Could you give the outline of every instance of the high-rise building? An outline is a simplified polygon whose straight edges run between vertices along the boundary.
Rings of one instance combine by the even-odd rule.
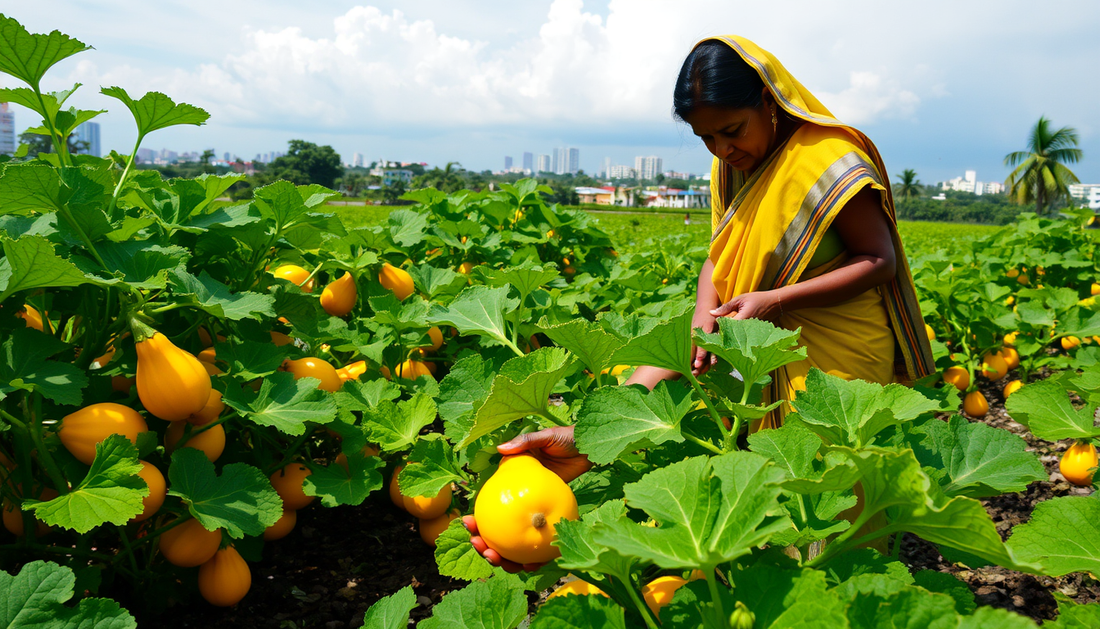
[[[230,154],[229,152],[225,152],[223,156],[225,162],[230,162],[231,160]]]
[[[139,148],[136,155],[138,162],[148,164],[153,162],[157,154],[152,150],[148,148]]]
[[[504,161],[504,171],[510,171],[513,166],[513,158],[510,156],[505,156]]]
[[[576,174],[580,171],[579,162],[579,148],[568,148],[568,157],[567,172],[570,174]]]
[[[636,156],[635,161],[635,167],[636,175],[639,179],[648,180],[654,179],[663,171],[663,162],[662,158],[655,156]]]
[[[100,125],[92,121],[86,121],[78,126],[74,133],[74,139],[78,141],[87,143],[87,148],[81,153],[98,157],[102,157],[100,139]]]
[[[568,160],[568,149],[563,147],[561,148],[555,148],[553,151],[553,155],[552,172],[556,174],[564,174],[567,172]]]
[[[604,178],[610,177],[611,167],[611,157],[605,157],[604,163],[604,167],[602,173]]]
[[[14,154],[16,149],[15,138],[15,130],[14,113],[9,107],[9,103],[0,103],[0,154]]]
[[[523,152],[523,167],[524,171],[530,173],[534,172],[534,155],[530,152]]]
[[[609,167],[607,176],[611,179],[636,179],[636,172],[634,168],[623,165],[614,165]]]
[[[547,154],[538,154],[536,173],[552,172],[552,163],[551,156]]]
[[[357,152],[353,153],[352,162],[352,167],[363,167],[363,155]]]

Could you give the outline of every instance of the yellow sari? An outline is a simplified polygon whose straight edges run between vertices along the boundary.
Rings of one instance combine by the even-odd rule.
[[[893,199],[885,167],[874,144],[862,133],[838,120],[771,55],[748,40],[733,35],[712,38],[730,46],[758,73],[785,112],[806,122],[748,178],[715,157],[712,167],[712,235],[710,258],[714,265],[712,280],[723,303],[743,293],[777,288],[815,277],[841,266],[848,259],[845,252],[813,268],[807,268],[828,228],[850,198],[867,185],[878,191],[893,235],[897,272],[892,281],[845,302],[825,308],[809,308],[783,314],[778,324],[787,329],[801,328],[800,343],[807,348],[808,359],[777,369],[765,394],[768,400],[792,400],[812,366],[849,379],[856,378],[883,384],[920,378],[932,372],[934,367],[911,275],[897,230]],[[779,426],[786,411],[786,404],[754,426],[753,430]]]

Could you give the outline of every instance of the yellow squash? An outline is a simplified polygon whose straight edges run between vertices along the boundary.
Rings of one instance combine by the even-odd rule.
[[[557,597],[569,595],[599,595],[608,598],[608,595],[595,586],[581,579],[575,579],[566,583],[547,596],[547,600]]]
[[[316,497],[305,495],[303,488],[303,481],[313,473],[309,468],[300,463],[290,463],[281,470],[277,471],[271,475],[270,482],[282,500],[284,509],[298,510],[307,506],[314,501]]]
[[[226,438],[223,425],[217,424],[198,432],[200,427],[193,427],[191,435],[182,447],[198,449],[212,462],[216,461],[223,453],[226,443]],[[174,451],[177,444],[183,436],[187,422],[172,422],[165,433],[165,449],[170,452]]]
[[[678,576],[663,576],[655,579],[641,588],[643,597],[647,605],[654,615],[659,615],[660,610],[670,603],[676,591],[688,581]]]
[[[301,359],[287,361],[284,365],[285,370],[293,374],[296,379],[307,377],[315,378],[319,380],[318,388],[325,391],[334,392],[340,389],[343,383],[338,372],[332,365],[325,361],[317,358],[308,357]]]
[[[304,292],[311,293],[314,285],[314,279],[309,277],[311,273],[300,266],[287,264],[281,266],[271,273],[275,276],[274,277],[288,281],[300,287]]]
[[[974,418],[979,418],[984,416],[988,413],[989,407],[987,400],[980,391],[973,391],[965,396],[963,404],[963,410],[969,415]]]
[[[1098,463],[1098,456],[1096,448],[1091,443],[1084,441],[1076,441],[1063,455],[1059,464],[1059,471],[1069,482],[1079,486],[1090,486]]]
[[[481,536],[487,545],[506,559],[522,564],[547,562],[561,555],[558,548],[550,544],[555,538],[554,525],[562,519],[574,520],[578,518],[578,508],[576,498],[566,483],[532,456],[526,454],[503,458],[496,471],[477,495],[474,513]]]
[[[1009,369],[1005,360],[999,353],[988,353],[983,356],[981,367],[981,374],[988,379],[992,381],[997,381],[1004,377],[1007,373]]]
[[[1019,380],[1014,380],[1005,385],[1003,389],[1003,397],[1006,399],[1013,393],[1023,388],[1024,384]]]
[[[379,281],[382,286],[392,291],[399,300],[403,300],[414,292],[414,284],[410,275],[402,269],[385,263],[379,274]]]
[[[456,508],[435,518],[423,519],[419,519],[418,524],[418,531],[423,541],[431,547],[436,547],[436,541],[441,533],[446,530],[453,519],[460,517],[460,513]]]
[[[367,368],[367,363],[362,360],[350,363],[343,367],[336,369],[337,374],[340,379],[344,381],[351,380],[358,380],[360,376],[366,372]]]
[[[436,326],[432,326],[427,332],[431,342],[431,348],[433,351],[437,351],[443,346],[443,336],[441,330]]]
[[[218,550],[222,540],[221,530],[209,531],[196,519],[191,519],[167,531],[160,536],[158,543],[159,550],[168,562],[180,567],[195,567],[203,564],[213,557]]]
[[[353,276],[349,273],[345,272],[342,276],[325,287],[320,298],[320,304],[327,313],[333,316],[342,317],[351,312],[355,305],[357,297],[357,287]]]
[[[143,498],[143,511],[130,521],[137,522],[143,521],[154,515],[161,508],[166,496],[166,482],[163,475],[157,467],[145,461],[140,461],[142,468],[138,475],[147,483],[149,490],[149,495]]]
[[[422,376],[427,376],[432,377],[430,366],[424,362],[410,359],[398,364],[396,373],[398,377],[410,380],[414,380]]]
[[[1016,369],[1020,364],[1020,359],[1018,351],[1013,347],[1003,347],[999,353],[1006,364],[1009,370]]]
[[[946,369],[943,373],[943,378],[944,382],[954,385],[959,391],[963,391],[969,387],[970,381],[969,371],[961,366],[953,366]]]
[[[225,405],[222,399],[222,393],[216,390],[212,389],[206,406],[198,412],[191,415],[187,421],[196,426],[203,426],[217,419],[225,408]]]
[[[137,357],[136,380],[138,396],[146,410],[155,416],[168,421],[184,420],[203,409],[209,403],[211,388],[210,375],[197,358],[188,352],[178,348],[165,336],[144,326],[135,327]],[[153,334],[145,335],[146,330]]]
[[[1080,339],[1075,336],[1068,336],[1060,338],[1060,343],[1062,348],[1067,351],[1074,349],[1080,345]]]
[[[234,547],[230,546],[217,552],[214,556],[199,568],[198,583],[200,593],[206,601],[215,606],[228,607],[235,605],[248,593],[251,585],[251,573],[247,564]]]
[[[294,528],[296,524],[296,510],[284,509],[283,514],[276,522],[265,530],[262,536],[265,541],[273,541],[281,539],[287,536]]]
[[[135,444],[139,433],[148,431],[148,426],[139,413],[131,408],[117,403],[105,402],[87,406],[63,418],[58,435],[63,445],[75,458],[83,463],[90,465],[95,457],[95,446],[113,434],[121,434]]]

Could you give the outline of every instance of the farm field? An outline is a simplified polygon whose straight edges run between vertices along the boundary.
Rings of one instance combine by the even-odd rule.
[[[3,92],[38,114],[56,152],[0,160],[0,601],[0,625],[44,627],[257,627],[287,629],[640,627],[749,629],[920,626],[975,629],[1100,627],[1100,506],[1095,478],[1100,400],[1100,232],[1086,209],[1051,218],[1026,215],[1000,229],[907,223],[903,228],[923,321],[898,319],[928,338],[935,364],[917,382],[874,384],[811,368],[781,427],[753,432],[748,426],[779,408],[764,392],[776,370],[806,359],[798,331],[755,319],[720,318],[712,333],[693,326],[693,292],[709,226],[627,214],[590,214],[546,203],[550,189],[529,178],[493,191],[451,197],[431,188],[414,191],[401,209],[327,205],[337,194],[319,185],[275,181],[237,205],[217,202],[243,175],[165,179],[156,171],[136,171],[133,156],[92,157],[67,151],[72,130],[100,112],[63,108],[70,92],[44,93],[39,86],[50,66],[88,47],[59,33],[35,34],[0,16],[0,70],[25,86]],[[116,87],[101,90],[132,117],[140,145],[165,127],[203,124],[208,112],[155,91],[136,96]],[[623,385],[643,365],[679,374],[650,388]],[[693,344],[715,355],[716,367],[698,376],[690,367]]]

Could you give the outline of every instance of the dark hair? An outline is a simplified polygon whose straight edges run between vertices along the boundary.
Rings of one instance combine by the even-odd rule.
[[[674,116],[682,122],[699,104],[733,109],[757,107],[762,103],[762,91],[764,84],[758,73],[729,46],[717,40],[708,40],[697,45],[687,57],[680,70],[674,90]]]

